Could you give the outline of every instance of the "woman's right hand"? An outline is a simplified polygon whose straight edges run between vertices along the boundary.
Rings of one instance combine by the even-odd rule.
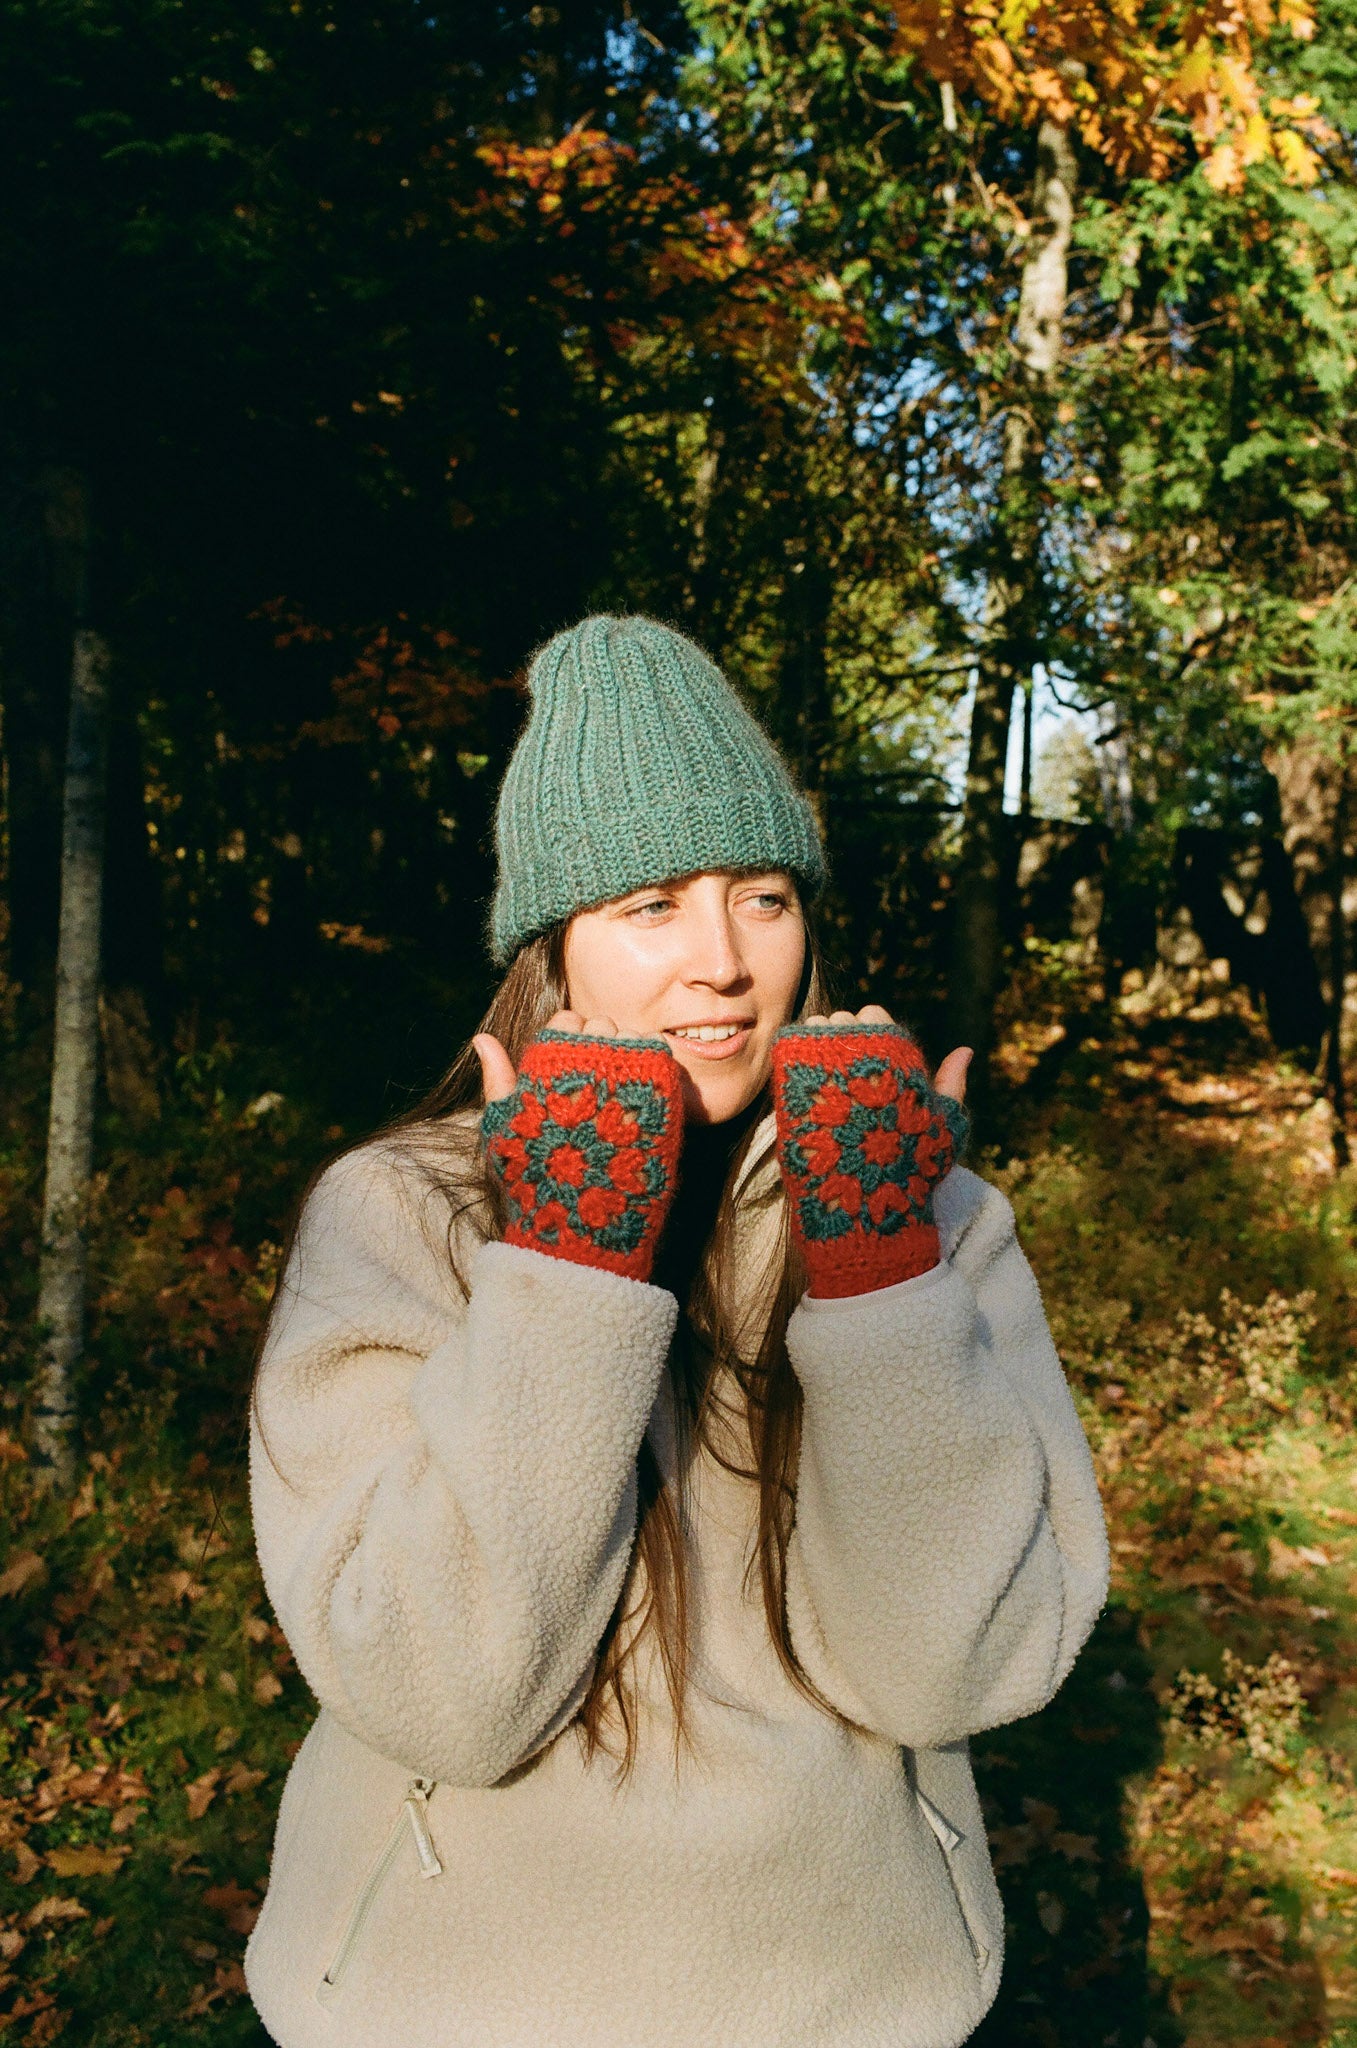
[[[487,1104],[510,1095],[516,1086],[517,1075],[510,1055],[501,1042],[490,1033],[479,1033],[471,1041],[480,1061],[484,1096]],[[557,1031],[600,1037],[616,1037],[618,1033],[616,1023],[610,1018],[586,1018],[574,1010],[564,1009],[555,1013],[543,1028],[547,1031]]]
[[[501,1182],[508,1210],[504,1241],[644,1281],[649,1279],[657,1244],[674,1195],[682,1133],[681,1072],[663,1040],[621,1038],[611,1019],[587,1019],[563,1010],[525,1050],[517,1074],[506,1048],[489,1033],[474,1038],[487,1097],[482,1127],[488,1164]]]

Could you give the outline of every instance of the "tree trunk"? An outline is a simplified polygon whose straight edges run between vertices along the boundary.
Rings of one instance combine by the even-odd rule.
[[[1335,1161],[1342,1168],[1350,1157],[1343,1050],[1348,953],[1345,897],[1353,850],[1348,841],[1351,829],[1347,757],[1304,743],[1271,753],[1266,759],[1278,787],[1282,835],[1320,980],[1326,1013],[1325,1045],[1322,1063],[1326,1094],[1333,1112]]]
[[[1003,965],[1002,907],[1007,836],[1004,823],[1004,787],[1014,689],[1028,684],[1038,652],[1036,625],[1040,481],[1045,419],[1060,353],[1076,173],[1075,155],[1068,131],[1048,118],[1038,130],[1032,244],[1023,271],[1015,340],[1019,364],[1018,383],[1005,417],[999,502],[991,538],[991,567],[972,710],[961,851],[957,876],[950,998],[951,1039],[975,1049],[970,1094],[981,1116],[987,1099],[994,1007]]]
[[[28,990],[48,987],[55,953],[61,840],[62,772],[70,666],[71,596],[56,586],[60,568],[43,521],[46,493],[29,469],[16,467],[0,481],[0,513],[5,525],[6,571],[1,596],[4,647],[0,675],[3,715],[0,738],[3,747],[8,909],[8,967],[12,979]]]
[[[1029,674],[1023,685],[1023,713],[1019,811],[1025,825],[1030,823],[1032,812],[1032,795],[1034,696],[1032,679]]]
[[[34,1476],[38,1486],[68,1493],[74,1480],[73,1379],[83,1349],[86,1263],[86,1215],[92,1160],[94,1100],[98,1053],[101,907],[107,738],[107,647],[87,619],[89,516],[84,487],[67,479],[53,507],[66,529],[53,537],[71,546],[80,563],[65,779],[55,1018],[38,1304],[39,1352],[33,1426]]]
[[[1350,1164],[1351,1154],[1347,1123],[1348,1111],[1343,1054],[1347,964],[1345,890],[1347,870],[1348,782],[1346,755],[1338,763],[1330,879],[1329,940],[1329,1014],[1326,1041],[1325,1080],[1334,1120],[1332,1139],[1336,1166],[1341,1171]]]

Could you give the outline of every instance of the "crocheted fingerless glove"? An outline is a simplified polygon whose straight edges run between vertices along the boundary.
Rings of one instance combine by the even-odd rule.
[[[649,1279],[658,1240],[673,1197],[682,1135],[681,1075],[678,1064],[662,1040],[612,1039],[548,1030],[527,1046],[512,1095],[487,1105],[482,1122],[487,1161],[502,1183],[509,1210],[503,1241],[640,1280]]]
[[[774,1039],[772,1057],[779,1158],[790,1195],[792,1228],[803,1253],[813,1297],[844,1297],[879,1289],[928,1271],[940,1258],[932,1202],[932,1187],[946,1175],[965,1141],[969,1121],[958,1103],[932,1089],[921,1053],[903,1027],[855,1024],[840,1026],[785,1026]]]

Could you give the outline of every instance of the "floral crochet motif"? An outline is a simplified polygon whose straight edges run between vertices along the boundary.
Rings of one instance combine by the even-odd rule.
[[[932,1089],[921,1053],[905,1031],[893,1025],[857,1025],[837,1027],[785,1027],[774,1042],[773,1063],[780,1160],[790,1192],[793,1230],[802,1248],[814,1296],[842,1296],[873,1290],[926,1271],[938,1262],[938,1239],[933,1217],[932,1190],[949,1170],[965,1138],[967,1120],[959,1104]]]
[[[649,1278],[656,1246],[675,1188],[682,1129],[680,1078],[677,1062],[662,1041],[597,1038],[545,1031],[526,1050],[513,1094],[486,1107],[483,1124],[488,1161],[501,1180],[509,1210],[505,1241],[642,1280]]]

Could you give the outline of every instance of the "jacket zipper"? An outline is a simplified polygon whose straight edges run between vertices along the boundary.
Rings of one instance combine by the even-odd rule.
[[[964,1839],[963,1835],[953,1827],[927,1797],[915,1787],[915,1796],[939,1844],[947,1874],[967,1937],[978,1967],[983,1970],[989,1958],[989,1951],[978,1940],[971,1926],[951,1864],[951,1855]]]
[[[417,1776],[410,1781],[403,1803],[376,1861],[355,1900],[337,1952],[317,1988],[317,1999],[326,2004],[335,1997],[379,1890],[398,1851],[406,1828],[412,1835],[422,1878],[435,1878],[443,1874],[443,1866],[437,1854],[427,1820],[428,1801],[436,1780]]]

